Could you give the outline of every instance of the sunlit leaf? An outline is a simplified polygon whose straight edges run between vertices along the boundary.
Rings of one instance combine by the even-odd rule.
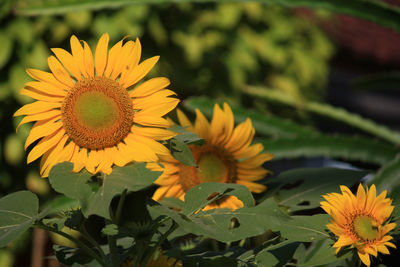
[[[20,191],[7,195],[0,199],[0,247],[6,246],[7,244],[15,239],[21,234],[31,227],[38,218],[38,214],[39,202],[37,196],[29,191]]]

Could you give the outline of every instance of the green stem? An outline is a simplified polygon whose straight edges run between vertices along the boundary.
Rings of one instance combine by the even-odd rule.
[[[151,253],[148,253],[145,258],[144,258],[142,263],[141,266],[147,266],[148,261],[149,261],[152,256],[162,244],[168,237],[168,236],[178,228],[178,225],[174,220],[173,223],[166,233],[162,235],[158,241],[152,249]]]
[[[109,245],[111,261],[112,266],[117,267],[119,266],[119,255],[117,247],[117,241],[116,236],[107,236]],[[114,223],[112,224],[118,225],[120,221],[121,217],[122,208],[126,197],[127,189],[125,189],[120,196],[116,211],[114,217],[110,208],[110,215],[112,219],[112,222],[108,222],[108,224]]]
[[[35,224],[34,227],[37,227],[48,231],[53,232],[62,236],[68,239],[76,244],[82,249],[89,255],[95,259],[100,265],[104,267],[108,267],[107,263],[98,255],[97,255],[95,251],[79,240],[63,232],[51,227],[47,226],[43,224]]]
[[[106,257],[106,256],[100,246],[90,235],[87,231],[87,230],[84,224],[82,224],[80,228],[80,231],[84,238],[94,246],[99,252],[104,260]]]

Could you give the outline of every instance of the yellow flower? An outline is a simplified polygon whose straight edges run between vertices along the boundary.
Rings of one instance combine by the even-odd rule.
[[[120,41],[108,51],[109,35],[104,33],[99,40],[93,57],[92,51],[85,41],[80,41],[73,35],[70,40],[72,54],[60,48],[51,49],[54,54],[47,59],[51,73],[35,69],[27,69],[27,73],[36,81],[26,83],[21,93],[37,100],[19,109],[13,116],[26,115],[18,127],[24,123],[35,122],[25,143],[25,149],[38,140],[28,155],[27,162],[29,163],[41,157],[41,175],[46,177],[53,166],[60,162],[67,161],[74,163],[73,171],[77,172],[85,167],[91,173],[103,172],[107,174],[112,173],[112,165],[123,166],[132,161],[145,162],[157,161],[159,155],[166,155],[170,152],[156,140],[167,140],[176,134],[163,128],[170,126],[170,122],[161,117],[176,107],[179,100],[170,96],[176,94],[166,88],[170,83],[169,79],[162,77],[153,78],[134,87],[153,67],[160,57],[156,56],[139,63],[141,55],[141,45],[138,39],[126,42]]]
[[[223,111],[218,105],[214,105],[214,113],[211,124],[198,109],[196,112],[196,118],[194,126],[179,109],[177,114],[179,121],[182,126],[187,127],[187,130],[195,133],[205,140],[204,144],[200,146],[194,145],[189,145],[198,168],[185,165],[176,160],[170,156],[160,158],[161,162],[164,167],[164,172],[155,183],[162,186],[156,190],[152,198],[158,200],[168,197],[175,197],[184,200],[184,196],[186,191],[196,185],[205,182],[237,183],[248,187],[251,192],[259,193],[266,190],[266,186],[253,182],[263,178],[269,172],[262,167],[263,163],[271,159],[273,155],[264,153],[259,154],[263,149],[262,144],[251,144],[255,131],[249,118],[235,128],[233,114],[229,106],[225,102]],[[217,208],[229,208],[234,210],[243,206],[242,202],[234,196],[229,196],[221,200],[206,207],[206,209]],[[156,169],[156,163],[151,166]]]
[[[393,243],[389,242],[392,238],[390,235],[385,235],[396,227],[395,223],[386,223],[394,208],[391,204],[392,200],[386,197],[387,191],[382,192],[379,196],[376,196],[376,187],[373,185],[365,191],[361,183],[358,188],[356,197],[346,186],[340,186],[342,194],[336,193],[331,193],[324,196],[325,200],[320,203],[322,208],[332,217],[331,224],[327,224],[327,228],[340,238],[334,245],[337,254],[342,247],[349,246],[357,249],[359,257],[365,265],[370,266],[370,259],[369,255],[377,256],[378,252],[385,254],[389,254],[387,247],[397,248]]]

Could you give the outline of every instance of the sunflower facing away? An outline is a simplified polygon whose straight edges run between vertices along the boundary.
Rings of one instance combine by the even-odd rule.
[[[145,162],[157,161],[159,155],[166,155],[170,152],[156,140],[170,139],[176,134],[164,128],[170,126],[170,122],[161,117],[176,107],[179,100],[170,96],[176,94],[166,88],[170,83],[168,79],[163,77],[153,78],[137,85],[140,80],[151,70],[158,60],[158,55],[140,63],[141,47],[139,40],[126,42],[120,41],[108,51],[109,35],[104,33],[99,40],[93,57],[92,51],[85,41],[80,42],[74,35],[70,40],[72,54],[58,47],[51,50],[55,54],[47,59],[51,73],[35,69],[27,69],[27,73],[36,81],[26,83],[20,93],[38,100],[20,108],[13,116],[25,115],[18,127],[24,123],[35,122],[25,143],[25,149],[39,139],[28,155],[27,162],[29,163],[41,157],[41,175],[47,177],[53,165],[67,160],[75,165],[73,171],[77,172],[85,167],[91,173],[101,172],[111,174],[113,165],[123,166],[132,161]]]
[[[361,183],[358,188],[356,197],[346,186],[340,186],[342,194],[336,193],[331,193],[324,196],[325,200],[320,203],[322,208],[332,217],[331,224],[327,225],[328,229],[340,238],[334,245],[337,254],[342,247],[349,246],[357,249],[359,257],[365,265],[370,266],[370,255],[377,257],[378,252],[385,254],[389,254],[387,247],[397,248],[393,243],[389,242],[392,238],[390,235],[385,235],[395,227],[396,223],[386,223],[394,208],[391,204],[392,200],[386,197],[386,191],[382,192],[379,196],[376,196],[376,187],[373,185],[365,191]]]
[[[250,119],[240,124],[235,129],[233,114],[229,106],[225,102],[223,111],[218,105],[214,105],[214,113],[210,124],[199,110],[196,110],[196,119],[193,125],[184,114],[179,110],[177,112],[179,123],[188,130],[197,134],[206,141],[201,146],[193,145],[189,146],[198,168],[185,165],[176,160],[170,156],[163,156],[160,161],[164,167],[164,172],[155,183],[161,186],[153,194],[153,199],[158,200],[168,197],[174,197],[183,200],[186,191],[194,186],[203,182],[210,182],[233,183],[244,185],[252,192],[259,193],[266,190],[265,186],[254,182],[264,177],[269,172],[262,167],[262,164],[272,158],[272,154],[260,153],[264,147],[260,144],[251,145],[255,132]],[[217,208],[229,208],[234,210],[243,206],[242,202],[234,196],[229,196],[207,206],[206,209]],[[156,164],[152,164],[153,168],[157,169]]]

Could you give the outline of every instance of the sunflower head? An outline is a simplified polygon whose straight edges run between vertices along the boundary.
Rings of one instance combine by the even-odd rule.
[[[191,145],[189,146],[197,166],[195,167],[184,165],[170,156],[163,157],[161,162],[164,167],[163,173],[155,183],[161,186],[156,191],[153,196],[156,201],[166,197],[176,197],[183,200],[186,191],[199,184],[205,182],[211,182],[232,183],[241,184],[249,188],[250,191],[258,193],[262,192],[266,190],[266,186],[253,182],[264,178],[269,172],[262,167],[263,163],[271,159],[273,155],[264,153],[259,153],[264,149],[261,144],[251,145],[255,132],[250,119],[243,122],[236,127],[234,125],[234,119],[232,111],[228,105],[224,103],[223,110],[216,104],[214,107],[214,112],[213,117],[210,123],[199,110],[196,110],[196,119],[193,124],[179,109],[177,112],[179,123],[188,130],[197,134],[206,141],[201,145]],[[229,208],[233,210],[243,206],[242,202],[234,196],[229,196],[207,206],[206,209],[221,207]],[[154,164],[152,168],[158,169]]]
[[[394,243],[388,242],[393,238],[386,233],[395,228],[396,224],[387,222],[394,208],[390,199],[386,197],[386,190],[376,197],[376,187],[373,185],[365,190],[361,184],[358,188],[356,197],[346,186],[340,186],[342,194],[336,193],[331,193],[324,196],[325,200],[321,202],[321,206],[328,214],[332,216],[331,223],[327,225],[328,229],[332,231],[338,237],[338,241],[332,246],[336,248],[336,254],[342,247],[349,246],[357,249],[358,254],[361,260],[365,265],[370,266],[370,255],[377,256],[378,252],[385,254],[389,254],[387,247],[395,247]]]
[[[148,73],[158,61],[158,56],[140,62],[141,54],[141,45],[139,39],[135,41],[120,41],[108,50],[109,38],[108,34],[103,34],[98,42],[94,55],[85,41],[80,42],[74,35],[70,38],[71,52],[58,48],[51,49],[55,55],[48,58],[49,72],[29,68],[27,72],[35,81],[26,83],[20,93],[34,98],[35,102],[25,105],[16,112],[14,116],[25,115],[18,127],[24,123],[35,122],[25,143],[25,148],[37,142],[28,155],[28,164],[41,156],[41,176],[48,176],[50,169],[59,162],[69,161],[74,163],[74,171],[78,173],[83,167],[93,174],[98,172],[111,173],[113,165],[123,166],[132,161],[152,162],[157,161],[160,155],[169,155],[168,150],[157,141],[170,139],[176,134],[164,128],[170,127],[170,122],[161,117],[176,107],[179,100],[173,97],[174,93],[166,88],[170,83],[167,78],[159,77],[138,84]]]

